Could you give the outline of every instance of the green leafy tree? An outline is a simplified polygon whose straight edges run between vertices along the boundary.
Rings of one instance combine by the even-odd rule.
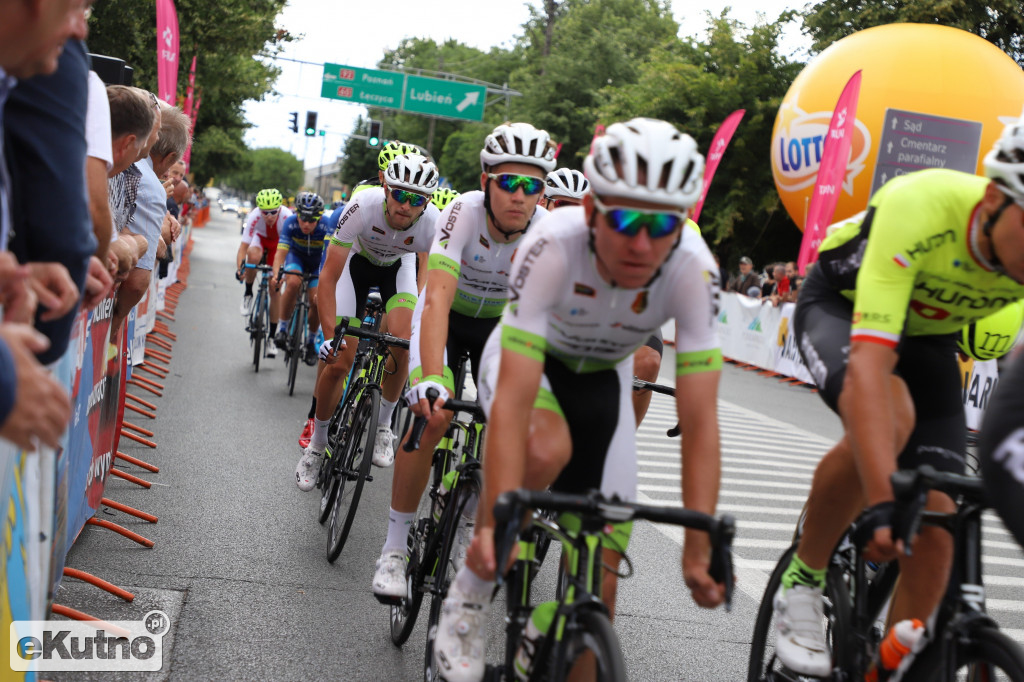
[[[294,196],[302,187],[304,180],[303,162],[292,154],[278,148],[261,148],[245,152],[241,165],[241,169],[225,177],[225,184],[249,194],[253,194],[264,188],[277,188],[286,196]]]
[[[1024,67],[1024,10],[1019,0],[823,0],[812,5],[804,15],[804,31],[813,39],[812,50],[821,51],[836,41],[855,32],[871,27],[885,24],[907,22],[945,25],[959,28],[982,37],[996,45]]]
[[[598,110],[600,121],[608,123],[642,115],[668,120],[695,138],[705,154],[719,125],[734,110],[743,108],[747,111],[719,167],[700,216],[703,236],[729,264],[742,255],[755,255],[760,260],[791,260],[799,248],[801,234],[780,204],[768,161],[771,133],[777,111],[789,86],[804,65],[786,61],[777,50],[780,32],[792,15],[784,14],[776,22],[760,24],[748,30],[725,13],[710,19],[707,42],[670,42],[652,54],[652,59],[640,67],[637,83],[605,88],[599,94],[607,100]]]

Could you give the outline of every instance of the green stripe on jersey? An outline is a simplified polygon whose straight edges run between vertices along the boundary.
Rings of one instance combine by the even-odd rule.
[[[540,336],[502,324],[501,345],[503,349],[508,349],[540,362],[544,362],[544,354],[547,347],[546,339]]]
[[[680,376],[697,373],[712,371],[720,371],[722,367],[722,354],[719,348],[709,350],[677,353],[676,356],[676,376]]]
[[[433,270],[441,270],[450,274],[457,278],[460,273],[460,264],[454,260],[446,256],[439,254],[430,254],[428,260],[428,271]]]

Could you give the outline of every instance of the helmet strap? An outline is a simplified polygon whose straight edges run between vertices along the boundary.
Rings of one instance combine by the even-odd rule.
[[[501,227],[495,216],[491,207],[491,179],[488,177],[484,192],[485,196],[484,201],[484,206],[487,214],[494,228],[507,238],[511,239],[512,236],[526,232],[532,222],[533,215],[528,221],[525,227],[519,230],[507,231]]]
[[[1005,275],[1007,274],[1000,260],[997,255],[992,235],[994,225],[1001,216],[1004,211],[1014,200],[1009,196],[1005,196],[1001,205],[991,214],[982,227],[982,231],[989,242],[991,254],[988,259],[994,270]]]

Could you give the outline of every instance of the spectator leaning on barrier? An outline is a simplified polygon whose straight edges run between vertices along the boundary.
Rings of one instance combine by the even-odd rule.
[[[739,273],[733,280],[729,290],[745,295],[756,298],[760,296],[760,279],[757,273],[753,269],[753,262],[748,256],[742,256],[739,261]]]
[[[776,268],[778,264],[770,264],[765,267],[764,275],[762,279],[761,290],[760,294],[762,298],[768,298],[774,290],[777,283],[776,272]]]
[[[167,202],[174,187],[173,180],[165,179],[173,165],[183,156],[190,142],[191,120],[180,109],[161,103],[161,126],[158,139],[150,153],[148,163],[153,173],[152,178],[160,183],[160,191],[152,198],[154,209],[158,205],[162,207],[160,242],[157,255],[162,259],[169,254],[169,246],[180,235],[180,225],[176,218],[168,211]],[[146,176],[140,196],[150,200],[148,192],[150,188],[155,189],[155,185],[148,180],[148,172]],[[148,160],[142,160],[140,164],[146,164]]]
[[[138,158],[154,126],[156,112],[148,95],[139,89],[118,85],[107,86],[111,129],[113,166],[108,173],[108,200],[113,222],[113,231],[110,252],[117,262],[116,279],[123,282],[148,247],[144,238],[123,231],[127,226],[134,208],[138,185],[141,175],[133,165]]]

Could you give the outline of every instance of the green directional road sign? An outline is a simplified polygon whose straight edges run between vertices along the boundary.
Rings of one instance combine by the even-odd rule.
[[[405,81],[405,74],[388,71],[364,69],[328,63],[324,67],[321,93],[322,97],[359,103],[364,105],[400,109]]]
[[[406,82],[404,102],[402,108],[407,111],[429,115],[460,119],[480,121],[483,117],[486,95],[486,87],[481,85],[409,75]]]

